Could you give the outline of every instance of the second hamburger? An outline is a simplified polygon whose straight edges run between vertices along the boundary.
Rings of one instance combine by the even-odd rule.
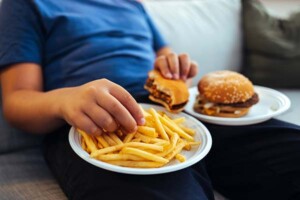
[[[222,71],[217,71],[209,73],[202,77],[198,84],[198,88],[199,94],[196,99],[194,106],[194,110],[199,113],[212,116],[227,117],[233,117],[231,118],[241,117],[247,114],[250,108],[259,101],[258,93],[255,93],[253,85],[251,81],[247,78],[241,74],[233,71],[224,70]]]

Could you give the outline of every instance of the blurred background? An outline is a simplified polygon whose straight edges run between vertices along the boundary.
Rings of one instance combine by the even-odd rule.
[[[271,15],[275,15],[283,18],[287,18],[290,14],[299,10],[300,10],[300,0],[260,0],[266,7],[268,11]]]

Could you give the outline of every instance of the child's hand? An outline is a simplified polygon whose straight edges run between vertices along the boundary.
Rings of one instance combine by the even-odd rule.
[[[191,61],[188,55],[186,54],[182,54],[178,55],[174,53],[170,53],[166,55],[162,55],[158,57],[157,58],[154,65],[155,69],[159,70],[161,73],[165,78],[174,79],[181,79],[185,81],[189,78],[190,78],[194,77],[197,73],[198,72],[197,65],[195,62]]]
[[[142,110],[134,99],[125,89],[118,85],[105,79],[100,79],[78,87],[67,89],[62,98],[57,100],[61,103],[60,110],[61,117],[65,119],[69,124],[86,132],[98,135],[105,131],[113,132],[119,128],[128,133],[136,131],[137,125],[144,125],[144,119]]]

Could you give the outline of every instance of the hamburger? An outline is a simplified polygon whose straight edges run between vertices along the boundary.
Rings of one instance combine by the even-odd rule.
[[[180,80],[167,79],[162,76],[160,72],[156,70],[153,70],[148,73],[148,78],[144,86],[145,89],[149,91],[149,99],[153,101],[163,105],[168,111],[172,112],[177,113],[183,110],[184,106],[187,104],[189,97],[189,93],[188,88],[184,81]]]
[[[224,70],[222,71],[217,71],[209,73],[203,76],[201,80],[199,81],[198,86],[199,95],[196,98],[194,106],[194,110],[199,113],[212,116],[224,117],[228,117],[235,118],[245,116],[249,111],[252,106],[256,104],[259,100],[258,94],[254,90],[252,82],[247,78],[241,74],[236,72]]]

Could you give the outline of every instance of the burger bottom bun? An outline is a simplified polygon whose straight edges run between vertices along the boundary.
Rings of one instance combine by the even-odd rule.
[[[221,117],[232,118],[236,118],[244,116],[248,113],[251,107],[245,108],[229,106],[228,105],[222,106],[223,105],[214,106],[205,109],[203,104],[194,103],[194,111],[205,115]]]
[[[160,99],[158,99],[151,95],[149,95],[149,99],[162,105],[170,112],[174,113],[178,113],[182,111],[184,108],[184,107],[176,109],[171,109],[169,105],[167,103]]]

